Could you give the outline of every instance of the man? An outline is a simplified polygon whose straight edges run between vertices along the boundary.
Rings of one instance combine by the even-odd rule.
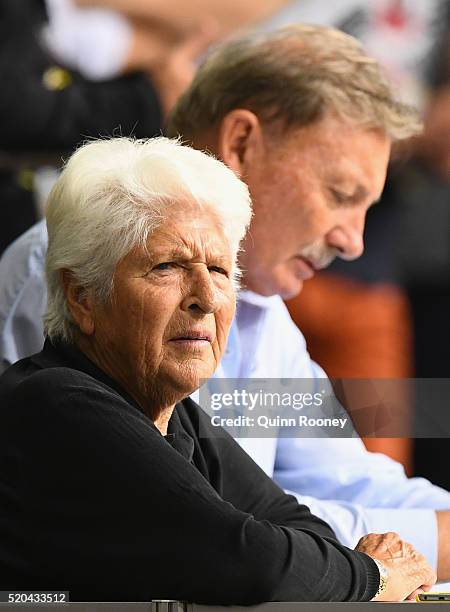
[[[179,133],[198,148],[208,148],[240,174],[248,184],[254,204],[254,216],[241,258],[246,290],[241,293],[237,316],[222,363],[222,376],[246,378],[313,378],[318,386],[325,372],[310,360],[303,337],[292,322],[280,298],[296,295],[315,269],[324,267],[336,256],[351,259],[361,254],[363,247],[362,235],[366,211],[382,194],[391,141],[418,132],[416,114],[394,100],[374,61],[367,57],[354,39],[329,28],[297,27],[286,30],[229,43],[208,58],[173,113],[169,125],[170,136]],[[242,439],[241,444],[266,471],[331,524],[342,541],[353,547],[363,533],[395,530],[437,565],[440,579],[450,578],[450,552],[447,548],[449,513],[434,511],[450,508],[450,494],[419,479],[406,479],[401,466],[383,456],[368,453],[359,439],[312,439],[281,436],[277,439]],[[0,354],[9,362],[42,347],[29,345],[28,336],[21,333],[28,325],[38,329],[43,295],[43,256],[45,252],[45,227],[36,226],[6,253],[0,268]],[[437,546],[437,516],[439,521],[439,552]]]
[[[444,136],[450,128],[450,96],[445,103],[445,73],[439,74],[450,57],[444,47],[450,26],[450,0],[370,0],[341,0],[337,3],[326,0],[294,0],[264,26],[270,29],[297,22],[335,26],[360,40],[367,51],[384,66],[403,98],[419,108],[425,123],[425,130],[415,141],[413,163],[393,163],[381,201],[368,216],[364,234],[366,247],[363,256],[350,265],[339,260],[307,284],[306,289],[287,304],[291,315],[308,340],[308,346],[315,358],[331,377],[355,377],[377,379],[398,379],[416,377],[447,377],[449,362],[446,339],[450,333],[444,283],[449,278],[447,245],[448,237],[448,222],[443,221],[448,214],[449,194],[435,175],[440,172],[442,178],[450,177],[450,165],[445,175],[445,160],[450,158],[450,136]],[[370,450],[386,453],[412,471],[412,450],[416,472],[429,477],[448,489],[450,485],[446,461],[441,460],[448,450],[447,442],[421,438],[414,441],[406,437],[366,438],[365,443]],[[428,178],[414,176],[418,171],[418,160],[426,158],[428,152],[433,152],[428,157],[431,173]],[[426,279],[422,299],[416,299],[420,270],[424,270]],[[412,418],[412,405],[405,397],[405,423],[404,432]],[[419,198],[418,182],[423,190],[428,182],[434,185],[433,192]],[[418,234],[424,242],[432,242],[434,248],[417,249]],[[419,321],[418,307],[424,312],[424,321]],[[422,446],[424,444],[423,463],[419,465]],[[436,118],[439,130],[430,128]],[[419,373],[423,362],[428,372]],[[439,298],[436,284],[442,287]],[[436,307],[444,314],[439,319]],[[413,351],[412,322],[414,326],[414,347]],[[433,466],[432,455],[439,457]],[[439,105],[443,112],[434,113]],[[416,403],[414,413],[421,411]],[[437,137],[432,140],[432,130]]]

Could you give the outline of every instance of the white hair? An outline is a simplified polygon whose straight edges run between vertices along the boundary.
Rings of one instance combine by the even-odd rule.
[[[224,164],[211,156],[167,138],[160,137],[146,140],[135,140],[124,138],[92,141],[82,146],[71,156],[49,196],[46,213],[49,242],[46,261],[46,270],[48,290],[48,306],[44,321],[45,334],[51,338],[59,338],[69,341],[73,338],[73,323],[67,304],[62,282],[62,270],[69,270],[82,288],[92,290],[97,299],[105,301],[111,296],[115,269],[120,260],[138,246],[146,246],[151,234],[167,217],[175,206],[194,203],[201,210],[211,210],[217,217],[229,242],[233,260],[233,279],[238,276],[237,255],[251,217],[251,203],[247,186]]]

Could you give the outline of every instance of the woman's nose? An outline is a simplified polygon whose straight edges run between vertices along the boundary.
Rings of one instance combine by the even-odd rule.
[[[190,278],[189,286],[181,305],[183,310],[197,311],[206,314],[216,312],[219,302],[216,288],[211,278],[209,270],[205,267],[205,269],[195,271]]]

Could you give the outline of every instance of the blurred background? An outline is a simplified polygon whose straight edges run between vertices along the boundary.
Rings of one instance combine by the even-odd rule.
[[[360,38],[370,53],[382,63],[404,99],[420,107],[426,127],[423,136],[394,153],[383,199],[368,214],[366,234],[366,253],[353,263],[339,262],[306,283],[302,294],[288,303],[289,310],[306,337],[311,354],[332,377],[381,378],[450,377],[450,0],[188,0],[3,0],[0,4],[0,73],[3,84],[0,100],[0,253],[42,216],[45,200],[64,158],[85,138],[123,134],[146,138],[160,134],[168,113],[193,76],[197,62],[211,46],[244,29],[269,29],[295,22],[330,24]],[[368,449],[382,451],[401,461],[409,473],[430,477],[436,483],[450,489],[450,474],[445,459],[450,457],[450,439],[413,439],[405,438],[365,439]],[[414,419],[414,401],[405,396],[410,418]],[[425,409],[432,412],[434,404],[430,400]]]

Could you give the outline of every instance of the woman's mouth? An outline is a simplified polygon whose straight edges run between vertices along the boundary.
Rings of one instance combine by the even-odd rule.
[[[203,345],[210,344],[212,341],[212,334],[208,332],[204,331],[187,331],[181,333],[170,339],[170,341],[179,345],[183,345],[187,347],[199,347]]]

